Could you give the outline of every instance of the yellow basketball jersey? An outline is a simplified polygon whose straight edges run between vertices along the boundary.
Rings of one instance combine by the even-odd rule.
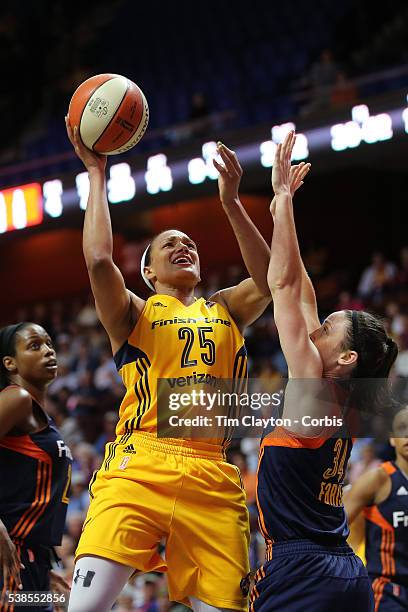
[[[120,408],[120,418],[117,428],[117,435],[139,430],[153,433],[157,433],[157,378],[174,379],[175,391],[183,391],[183,386],[193,383],[199,385],[201,381],[216,379],[241,379],[247,377],[247,360],[244,340],[238,328],[226,309],[218,303],[206,301],[203,297],[187,307],[175,297],[167,295],[154,295],[148,299],[136,325],[127,341],[114,356],[115,362],[126,388],[126,392]]]

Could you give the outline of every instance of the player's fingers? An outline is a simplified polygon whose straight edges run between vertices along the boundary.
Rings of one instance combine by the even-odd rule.
[[[296,133],[293,131],[291,131],[290,134],[290,138],[288,144],[287,154],[287,158],[290,160],[292,156],[292,154],[296,139]]]
[[[278,144],[275,151],[274,165],[280,163],[281,154],[282,144]]]
[[[290,146],[290,145],[292,138],[292,131],[291,131],[286,134],[284,141],[283,139],[282,147],[282,151],[281,156],[282,154],[282,159],[286,159],[288,157],[288,153]]]
[[[299,163],[301,164],[293,165],[291,166],[290,173],[292,177],[295,177],[301,174],[303,170],[304,166],[304,162]]]
[[[73,130],[74,138],[74,143],[75,149],[79,154],[83,151],[84,146],[80,137],[79,132],[78,126],[74,126]]]
[[[217,148],[219,152],[224,151],[231,162],[237,173],[241,175],[242,173],[242,168],[237,157],[236,152],[228,148],[225,144],[219,141],[217,144]]]
[[[220,174],[226,177],[228,177],[230,176],[226,168],[223,164],[221,164],[215,159],[213,159],[213,164]]]
[[[299,172],[299,176],[301,180],[308,174],[311,168],[311,164],[305,164],[300,170]]]
[[[74,146],[73,131],[71,125],[69,124],[69,120],[67,115],[65,118],[65,122],[67,134],[69,139],[72,145],[73,144]]]
[[[234,152],[230,150],[221,143],[216,147],[228,171],[231,176],[241,176],[242,172],[241,168]]]
[[[292,182],[297,183],[304,178],[304,177],[307,173],[307,170],[306,173],[303,167],[302,168],[298,168],[291,178]]]
[[[291,171],[299,170],[301,168],[305,165],[305,162],[301,162],[298,164],[293,164],[291,167]]]
[[[234,174],[235,170],[234,166],[230,157],[223,147],[219,147],[218,149],[219,155],[220,155],[229,174]]]

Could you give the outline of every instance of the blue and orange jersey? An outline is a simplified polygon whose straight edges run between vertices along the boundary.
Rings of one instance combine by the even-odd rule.
[[[126,342],[114,356],[115,362],[126,388],[126,392],[120,408],[120,418],[117,428],[117,436],[138,430],[153,433],[157,433],[157,379],[168,379],[173,392],[179,393],[194,388],[201,389],[206,385],[212,387],[218,379],[245,380],[247,375],[247,356],[243,337],[234,321],[226,309],[218,303],[208,301],[203,298],[197,299],[193,304],[186,306],[175,297],[161,294],[152,296],[148,299],[136,325]]]
[[[342,499],[343,491],[343,482],[352,446],[352,440],[346,437],[300,438],[278,426],[264,437],[261,444],[258,471],[257,496],[260,528],[267,544],[267,558],[271,556],[273,543],[287,540],[308,539],[327,545],[338,545],[348,537],[348,527]]]
[[[71,452],[50,420],[48,425],[40,431],[26,435],[6,436],[0,439],[0,517],[7,529],[10,536],[14,541],[30,545],[54,546],[61,543],[69,498],[68,499],[71,473]]]
[[[394,462],[385,462],[381,466],[391,478],[391,491],[388,497],[382,503],[366,507],[364,511],[366,522],[366,549],[367,571],[372,579],[383,578],[387,579],[394,583],[408,586],[408,479]]]

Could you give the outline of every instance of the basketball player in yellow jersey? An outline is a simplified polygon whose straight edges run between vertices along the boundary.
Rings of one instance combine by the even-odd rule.
[[[112,260],[112,231],[106,194],[105,175],[106,158],[86,149],[67,124],[68,136],[89,173],[90,193],[84,224],[83,247],[98,314],[109,336],[116,362],[127,389],[121,408],[116,441],[108,445],[102,466],[90,484],[91,503],[77,551],[69,611],[108,611],[133,571],[168,571],[169,598],[190,604],[195,612],[222,610],[246,610],[249,584],[248,544],[248,516],[238,470],[225,461],[223,446],[190,440],[159,439],[156,430],[156,380],[160,377],[179,379],[191,377],[241,378],[246,375],[246,357],[242,331],[261,314],[271,299],[265,274],[269,261],[269,248],[246,214],[238,198],[238,189],[242,171],[234,153],[220,143],[219,150],[223,163],[215,164],[220,173],[219,184],[221,201],[236,234],[245,263],[252,277],[235,286],[218,292],[209,299],[195,299],[194,290],[200,279],[200,265],[196,245],[188,236],[177,230],[168,230],[155,237],[145,254],[143,266],[144,277],[156,294],[145,301],[126,289],[122,275]],[[166,561],[159,556],[157,547],[163,537],[166,541]]]

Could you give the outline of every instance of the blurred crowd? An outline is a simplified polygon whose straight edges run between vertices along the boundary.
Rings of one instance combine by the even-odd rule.
[[[173,5],[161,5],[160,12],[148,4],[141,5],[127,0],[100,0],[80,17],[63,1],[29,0],[21,6],[8,0],[0,7],[0,62],[8,92],[0,99],[0,107],[9,119],[4,126],[0,159],[5,165],[39,158],[44,160],[41,170],[64,171],[76,160],[62,153],[69,151],[63,119],[73,92],[80,83],[94,74],[109,72],[124,74],[139,84],[146,94],[151,111],[149,131],[138,147],[140,152],[190,139],[207,137],[208,133],[270,121],[278,122],[293,117],[344,107],[372,95],[405,87],[408,82],[408,48],[405,35],[408,19],[407,3],[397,0],[383,12],[375,12],[367,0],[345,0],[338,4],[327,0],[316,0],[313,12],[293,0],[289,0],[283,5],[272,5],[256,0],[249,15],[244,0],[235,1],[233,17],[227,5],[211,2],[196,6],[193,12],[188,2],[178,0],[177,20]],[[16,174],[10,167],[10,180],[24,181],[28,176]],[[26,104],[26,91],[34,103]],[[378,76],[363,80],[367,74]],[[141,22],[149,27],[137,27]]]
[[[48,412],[53,417],[74,457],[71,498],[68,510],[65,535],[59,552],[62,566],[61,572],[69,579],[72,574],[75,548],[78,541],[89,502],[88,482],[101,463],[106,442],[114,440],[119,406],[125,390],[113,362],[107,336],[98,320],[92,295],[75,298],[70,302],[38,303],[31,307],[21,309],[16,314],[16,320],[31,320],[44,326],[55,341],[60,373],[49,389]],[[399,261],[389,261],[379,252],[373,253],[369,264],[362,272],[359,280],[353,290],[344,285],[344,273],[326,271],[324,250],[316,247],[305,254],[305,261],[316,288],[322,317],[337,309],[366,309],[384,316],[388,331],[399,345],[400,352],[392,372],[392,379],[400,401],[408,402],[408,247],[401,248]],[[250,377],[263,379],[278,389],[281,380],[287,373],[271,308],[247,330],[246,337]],[[246,491],[251,520],[251,567],[256,568],[263,559],[263,541],[258,529],[255,499],[256,471],[259,440],[254,437],[234,441],[230,448],[228,459],[240,467]],[[167,600],[165,576],[150,575],[133,578],[118,599],[117,610],[141,610],[148,612],[185,609],[179,604],[172,604]],[[346,482],[352,482],[366,470],[376,466],[382,460],[392,457],[391,447],[385,443],[370,439],[358,439],[354,447]],[[243,279],[244,270],[235,266],[225,271],[226,278],[217,273],[209,274],[207,286],[199,286],[198,295],[209,296],[218,289]]]

